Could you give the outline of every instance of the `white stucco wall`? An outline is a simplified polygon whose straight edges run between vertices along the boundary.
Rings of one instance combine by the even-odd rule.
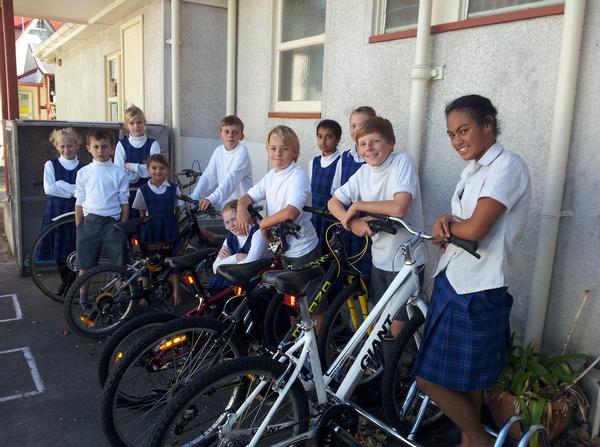
[[[105,73],[104,60],[105,56],[119,50],[121,45],[120,38],[121,24],[104,26],[94,25],[98,31],[90,37],[85,39],[76,38],[68,42],[60,48],[57,57],[61,59],[63,66],[57,66],[55,79],[57,95],[57,120],[98,121],[106,121],[105,82]],[[164,55],[164,34],[162,18],[162,0],[153,0],[131,16],[123,18],[122,23],[138,15],[143,15],[144,57],[144,110],[148,122],[163,124],[165,115],[163,103],[164,85],[162,66]]]
[[[498,109],[502,132],[500,141],[523,157],[528,164],[533,182],[533,203],[527,228],[514,262],[515,275],[511,288],[515,301],[512,316],[513,329],[523,335],[537,240],[550,139],[563,16],[547,17],[443,33],[432,36],[432,58],[435,65],[445,65],[444,79],[432,82],[428,98],[422,165],[420,174],[426,225],[429,231],[436,216],[449,210],[449,200],[464,164],[451,148],[446,133],[444,111],[445,103],[462,94],[477,93],[490,97]],[[600,2],[588,2],[573,134],[564,205],[573,215],[561,221],[561,234],[557,250],[544,345],[556,350],[561,344],[585,288],[591,288],[597,299],[600,244],[597,199],[600,160],[596,147],[600,131],[596,123],[600,107],[598,100],[600,56],[597,50],[600,39]],[[390,119],[395,127],[399,151],[405,147],[410,99],[409,71],[414,57],[415,38],[372,44],[367,44],[366,0],[353,1],[333,0],[327,2],[326,37],[322,117],[337,119],[343,128],[342,148],[349,145],[348,116],[353,107],[365,104],[375,107],[379,114]],[[306,163],[314,153],[316,120],[268,118],[272,81],[271,61],[272,57],[273,0],[240,0],[238,42],[239,54],[237,111],[247,126],[246,139],[262,145],[268,128],[280,123],[289,125],[299,133],[302,147],[301,162]],[[600,324],[600,300],[592,298],[574,336],[572,349],[600,355],[595,328]]]

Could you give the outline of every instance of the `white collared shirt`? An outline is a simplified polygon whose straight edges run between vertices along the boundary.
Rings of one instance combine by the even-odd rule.
[[[144,163],[131,163],[131,170],[125,169],[126,158],[125,150],[120,141],[117,144],[115,149],[114,164],[121,167],[125,170],[129,182],[133,183],[137,182],[140,178],[149,178],[150,176],[147,169],[147,165]],[[139,149],[145,144],[148,138],[144,135],[139,137],[129,136],[128,141],[134,148]],[[150,148],[150,155],[156,154],[160,154],[160,147],[158,141],[154,140]]]
[[[216,209],[220,210],[229,202],[233,200],[238,199],[246,193],[252,185],[252,166],[248,151],[241,142],[236,147],[231,150],[226,149],[224,145],[218,146],[213,153],[207,166],[195,187],[190,197],[196,200],[206,197]],[[209,192],[215,188],[212,193]]]
[[[56,180],[54,166],[51,160],[48,160],[44,166],[43,184],[45,194],[47,195],[65,198],[69,198],[74,197],[75,191],[75,185],[62,180]],[[67,159],[61,156],[58,159],[59,163],[67,170],[74,170],[79,164],[78,156],[72,159]]]
[[[411,158],[407,153],[401,153],[392,152],[384,162],[378,166],[363,165],[346,183],[336,190],[334,195],[346,206],[350,206],[354,201],[377,201],[392,200],[397,193],[407,192],[411,194],[411,203],[403,218],[416,230],[423,230],[423,223],[420,188],[419,180]],[[385,271],[399,271],[404,263],[404,258],[400,248],[402,244],[411,237],[407,230],[398,228],[395,235],[380,231],[372,236],[372,261],[374,266]],[[422,243],[413,253],[414,258],[418,265],[424,264],[426,260],[426,249]]]
[[[523,233],[527,221],[531,199],[531,182],[527,166],[520,156],[503,148],[500,143],[495,143],[484,154],[478,162],[472,160],[463,170],[452,199],[452,214],[462,219],[470,218],[475,210],[479,198],[489,197],[503,204],[507,208],[483,239],[479,241],[478,252],[482,259],[477,259],[465,251],[451,244],[447,247],[438,264],[434,276],[445,269],[448,280],[457,293],[462,294],[508,286],[512,254]]]
[[[247,193],[255,203],[266,199],[267,210],[266,215],[270,216],[291,204],[301,212],[294,222],[301,227],[298,238],[287,236],[288,249],[283,255],[290,258],[298,258],[311,252],[318,244],[318,239],[311,220],[311,214],[303,211],[303,207],[310,203],[311,197],[311,189],[307,173],[293,161],[289,166],[280,171],[272,169],[254,186]]]
[[[336,149],[335,153],[325,156],[321,155],[313,158],[309,161],[308,170],[307,174],[308,174],[309,180],[312,184],[312,176],[314,160],[319,157],[320,163],[320,168],[326,168],[333,163],[339,163],[340,152]],[[337,165],[336,170],[337,172]]]
[[[140,187],[136,193],[135,199],[132,204],[132,208],[148,210],[147,205]],[[147,183],[151,191],[156,194],[160,195],[165,193],[170,186],[169,180],[165,179],[161,185],[157,187],[150,181]],[[183,201],[176,199],[175,204],[175,208],[183,206]],[[177,195],[181,194],[178,186],[177,188]]]
[[[109,216],[119,220],[121,213],[121,205],[128,205],[129,191],[129,182],[122,168],[114,165],[112,161],[100,162],[94,160],[79,170],[77,174],[75,192],[76,206],[82,206],[84,217],[90,213],[101,216]]]

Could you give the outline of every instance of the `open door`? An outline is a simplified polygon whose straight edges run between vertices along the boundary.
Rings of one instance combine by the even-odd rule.
[[[121,35],[123,86],[123,108],[125,109],[134,104],[144,110],[144,68],[143,45],[143,16],[139,16],[121,25]]]

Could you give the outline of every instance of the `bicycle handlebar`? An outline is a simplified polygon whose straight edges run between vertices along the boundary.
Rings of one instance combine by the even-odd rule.
[[[196,178],[202,175],[202,173],[198,171],[196,171],[192,169],[182,169],[184,170],[175,173],[176,176],[184,176],[190,178]]]

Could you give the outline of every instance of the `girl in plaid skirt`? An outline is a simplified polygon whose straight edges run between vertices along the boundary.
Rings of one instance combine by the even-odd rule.
[[[462,158],[469,163],[463,171],[452,198],[452,213],[439,216],[433,227],[434,239],[443,252],[435,273],[435,282],[425,327],[425,335],[414,368],[419,386],[461,430],[461,447],[485,447],[493,445],[493,441],[483,428],[480,417],[484,389],[495,384],[503,368],[510,337],[509,318],[513,298],[507,291],[511,257],[523,232],[527,219],[531,197],[530,179],[527,167],[520,156],[507,150],[497,141],[498,129],[496,111],[490,100],[478,95],[467,95],[454,100],[446,107],[447,131],[453,147]],[[479,261],[461,249],[446,242],[450,234],[465,239],[479,241]]]

